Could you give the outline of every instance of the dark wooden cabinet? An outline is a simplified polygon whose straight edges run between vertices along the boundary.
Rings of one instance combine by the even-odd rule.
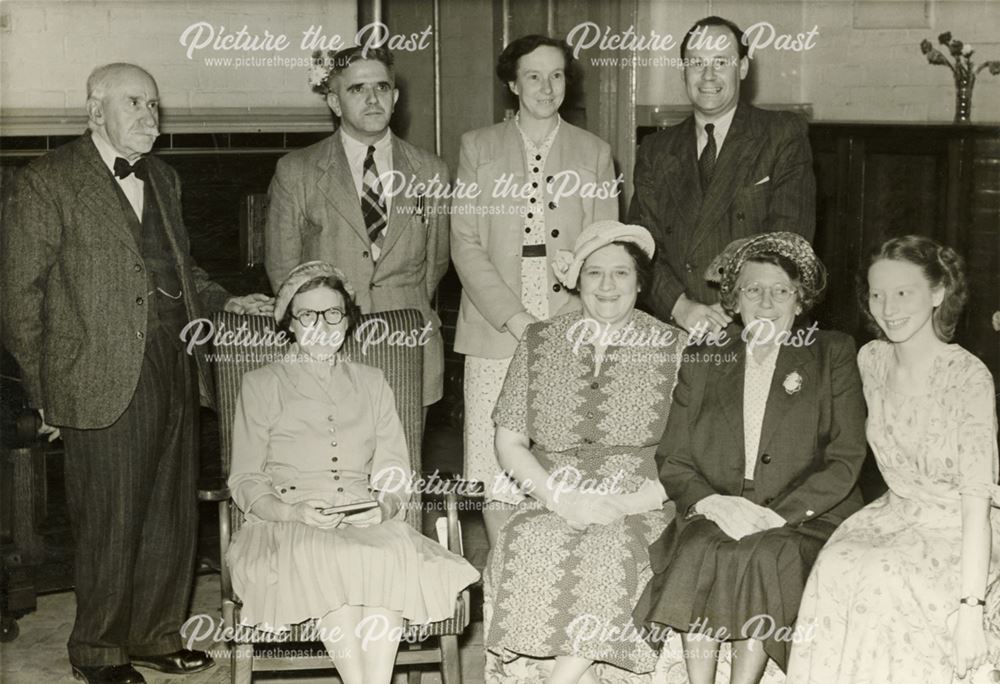
[[[851,332],[861,343],[872,336],[865,328],[856,292],[858,269],[868,251],[891,237],[908,234],[925,235],[955,248],[965,258],[969,280],[970,298],[955,340],[981,358],[996,378],[1000,372],[1000,334],[992,328],[991,319],[1000,304],[1000,126],[961,126],[938,124],[813,123],[810,130],[817,181],[817,220],[816,249],[831,273],[827,297],[816,313],[824,326]]]

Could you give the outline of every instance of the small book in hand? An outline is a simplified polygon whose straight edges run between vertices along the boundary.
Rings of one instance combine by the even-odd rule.
[[[320,509],[321,513],[326,514],[351,514],[368,510],[378,507],[378,502],[374,500],[368,500],[347,504],[332,506]]]

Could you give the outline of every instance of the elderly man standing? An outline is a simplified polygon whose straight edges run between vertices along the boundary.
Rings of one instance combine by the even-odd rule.
[[[673,320],[689,331],[700,329],[720,330],[731,321],[720,305],[718,291],[706,284],[706,269],[732,240],[765,232],[792,231],[812,240],[815,227],[815,181],[806,121],[793,113],[762,110],[740,101],[741,85],[750,67],[742,32],[734,22],[714,16],[699,20],[689,29],[680,46],[685,90],[695,112],[685,121],[645,138],[639,150],[634,175],[635,192],[630,205],[629,220],[647,227],[657,240],[654,280],[643,298],[654,314],[663,320]]]
[[[275,292],[294,266],[317,259],[336,265],[358,289],[356,301],[364,314],[402,308],[419,308],[433,330],[424,349],[423,404],[426,408],[441,398],[443,389],[443,344],[438,316],[431,306],[434,294],[449,265],[448,168],[440,158],[400,139],[388,127],[399,92],[395,86],[392,53],[382,48],[349,47],[334,54],[328,63],[317,65],[313,73],[313,89],[325,96],[328,107],[340,120],[339,129],[323,141],[284,156],[279,162],[268,193],[270,202],[265,237],[265,266]]]
[[[206,653],[183,649],[178,629],[185,618],[192,583],[197,533],[195,423],[197,388],[210,399],[210,375],[199,349],[193,364],[180,337],[183,327],[205,311],[223,309],[240,313],[270,313],[272,300],[262,295],[233,297],[194,265],[181,215],[179,177],[168,165],[148,155],[159,132],[158,89],[152,76],[136,65],[117,63],[96,68],[87,80],[89,132],[32,163],[19,174],[5,211],[0,254],[4,345],[18,361],[29,399],[42,412],[43,432],[64,441],[67,502],[75,540],[76,619],[68,646],[74,676],[92,684],[132,684],[145,681],[133,664],[179,675],[207,669],[214,663]]]

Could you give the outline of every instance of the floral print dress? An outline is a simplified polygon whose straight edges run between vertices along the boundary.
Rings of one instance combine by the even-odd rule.
[[[832,536],[818,558],[805,589],[799,613],[799,630],[806,638],[793,646],[787,680],[789,684],[834,684],[947,683],[952,681],[953,630],[961,593],[962,494],[1000,500],[994,384],[983,362],[957,345],[952,345],[934,361],[929,394],[911,395],[895,392],[885,382],[893,353],[891,343],[875,340],[861,349],[858,359],[868,406],[867,437],[890,491],[846,520]],[[998,617],[1000,562],[1000,516],[995,508],[990,511],[993,537],[986,606],[988,634],[995,635]]]
[[[658,654],[640,638],[631,618],[632,609],[651,575],[648,548],[673,517],[673,506],[669,501],[664,509],[625,517],[610,525],[593,525],[583,532],[574,530],[559,516],[532,499],[524,502],[502,529],[485,571],[487,681],[540,681],[545,678],[529,662],[559,655],[576,655],[611,665],[610,669],[640,673],[653,671]],[[529,327],[514,356],[494,415],[497,425],[531,437],[533,453],[550,475],[562,473],[625,493],[635,492],[646,479],[657,479],[654,455],[665,426],[685,340],[682,332],[641,312],[632,313],[631,326],[640,334],[670,335],[674,341],[670,346],[610,346],[596,375],[592,345],[574,345],[584,315],[577,311]]]

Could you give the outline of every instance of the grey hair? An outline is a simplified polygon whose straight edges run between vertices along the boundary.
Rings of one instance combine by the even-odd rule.
[[[115,83],[122,72],[128,70],[136,70],[142,73],[155,83],[155,80],[149,72],[135,64],[120,62],[95,67],[89,76],[86,83],[87,99],[101,99],[109,87]]]

